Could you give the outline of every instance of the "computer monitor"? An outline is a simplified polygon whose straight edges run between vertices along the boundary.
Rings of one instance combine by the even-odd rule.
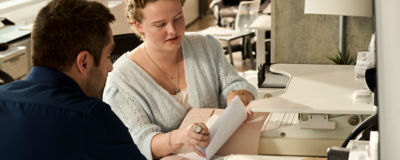
[[[398,150],[400,147],[400,93],[400,75],[399,71],[400,67],[400,12],[399,8],[400,4],[400,0],[375,0],[374,4],[375,14],[376,37],[377,55],[377,69],[378,95],[379,132],[379,159],[384,160],[389,160],[400,159],[400,154]]]

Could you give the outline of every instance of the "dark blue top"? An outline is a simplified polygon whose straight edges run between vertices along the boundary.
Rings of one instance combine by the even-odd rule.
[[[98,99],[88,97],[85,94],[74,80],[62,73],[48,68],[40,67],[34,67],[25,80],[17,81],[0,86],[0,160],[57,160],[64,159],[68,160],[83,159],[145,159],[134,143],[127,129],[116,115],[112,111],[109,105]]]

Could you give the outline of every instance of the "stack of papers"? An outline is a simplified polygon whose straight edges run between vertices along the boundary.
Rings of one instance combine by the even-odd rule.
[[[209,129],[210,133],[210,143],[207,147],[203,148],[204,147],[200,148],[201,151],[206,154],[206,159],[209,160],[220,148],[244,121],[245,121],[247,114],[243,104],[238,97],[235,97],[230,104],[225,110],[223,113],[215,122]]]

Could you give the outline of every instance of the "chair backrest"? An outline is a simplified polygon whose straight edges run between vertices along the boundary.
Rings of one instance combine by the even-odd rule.
[[[243,0],[222,0],[222,4],[225,6],[237,6],[240,2],[241,1]]]
[[[110,56],[111,58],[112,63],[113,63],[122,55],[128,51],[130,51],[132,50],[141,44],[142,42],[139,37],[132,33],[130,33],[126,34],[114,35],[115,48],[114,49]]]
[[[10,75],[5,72],[1,70],[0,71],[0,85],[8,83],[14,81],[14,80]]]
[[[254,0],[252,1],[241,1],[239,5],[238,12],[236,16],[235,25],[235,32],[240,33],[247,33],[252,31],[249,27],[251,24],[257,17],[260,6],[260,0]]]

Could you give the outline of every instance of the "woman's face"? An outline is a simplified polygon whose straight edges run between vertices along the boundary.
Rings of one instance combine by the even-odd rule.
[[[159,0],[155,2],[147,3],[144,9],[142,9],[143,18],[141,24],[135,23],[136,26],[139,32],[142,32],[144,35],[144,39],[146,43],[149,47],[156,48],[162,51],[174,51],[180,48],[182,39],[184,35],[185,29],[185,25],[184,18],[182,10],[182,6],[179,0]]]

